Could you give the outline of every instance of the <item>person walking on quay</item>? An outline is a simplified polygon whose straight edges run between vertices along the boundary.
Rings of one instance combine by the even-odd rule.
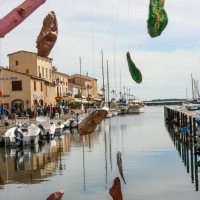
[[[11,114],[12,122],[15,121],[16,123],[15,119],[16,115],[16,109],[13,105],[11,109]]]
[[[5,120],[6,116],[6,110],[2,105],[1,108],[1,123],[3,124]]]

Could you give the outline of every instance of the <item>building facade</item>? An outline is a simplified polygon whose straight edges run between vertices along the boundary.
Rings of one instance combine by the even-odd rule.
[[[25,107],[31,110],[36,106],[55,105],[58,98],[63,99],[70,94],[72,98],[77,94],[82,94],[83,97],[99,98],[97,91],[97,79],[92,78],[90,77],[77,74],[70,76],[66,74],[57,71],[57,70],[52,64],[53,58],[44,58],[39,56],[35,53],[26,51],[19,51],[9,54],[8,55],[9,63],[9,67],[5,68],[6,67],[0,67],[0,103],[8,108],[9,111],[12,106],[19,107]]]

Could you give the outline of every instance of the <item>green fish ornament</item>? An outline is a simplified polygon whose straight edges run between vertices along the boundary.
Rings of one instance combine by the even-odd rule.
[[[129,52],[128,51],[126,55],[129,68],[129,70],[133,80],[137,83],[140,84],[142,81],[142,75],[140,71],[136,66],[132,60]]]
[[[149,35],[153,38],[161,35],[162,31],[164,30],[168,23],[168,19],[167,14],[164,8],[164,6],[165,0],[150,0],[149,11],[149,19],[147,21],[148,27],[148,31]]]

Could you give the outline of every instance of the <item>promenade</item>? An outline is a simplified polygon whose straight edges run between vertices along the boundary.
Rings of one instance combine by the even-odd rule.
[[[3,134],[5,133],[5,131],[14,126],[15,126],[15,122],[12,122],[12,119],[9,119],[5,122],[8,122],[8,126],[6,126],[4,122],[3,125],[0,120],[0,142],[1,142]],[[59,117],[63,122],[69,119],[70,118],[76,118],[76,113],[82,114],[81,113],[83,112],[79,109],[74,110],[76,109],[73,110],[74,114],[65,114],[61,113],[61,115]],[[33,124],[34,123],[35,125],[36,121],[35,118],[29,118],[29,124]]]

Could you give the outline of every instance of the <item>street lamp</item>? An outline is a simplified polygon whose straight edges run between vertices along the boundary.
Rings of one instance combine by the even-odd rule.
[[[90,94],[89,90],[92,88],[91,85],[87,84],[86,88],[87,87],[88,98],[87,96],[88,105],[88,109],[89,108]]]

